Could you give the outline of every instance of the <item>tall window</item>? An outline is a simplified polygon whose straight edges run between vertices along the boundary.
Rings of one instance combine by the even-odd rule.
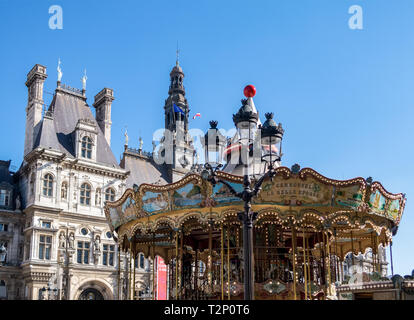
[[[83,264],[89,264],[89,258],[90,246],[90,242],[88,242],[78,241],[77,256],[77,262]]]
[[[51,174],[47,174],[44,176],[43,183],[43,195],[45,196],[52,197],[53,193],[53,177]]]
[[[89,184],[85,183],[84,182],[81,186],[80,197],[80,202],[82,205],[86,205],[88,206],[90,205],[91,193],[91,188]]]
[[[113,266],[114,264],[115,245],[110,245],[104,244],[103,247],[103,265],[108,265]]]
[[[46,260],[50,260],[51,258],[51,249],[52,237],[50,236],[40,235],[39,244],[39,259]]]
[[[8,231],[8,224],[0,223],[0,231]]]
[[[62,183],[61,188],[61,199],[63,200],[67,200],[68,196],[68,184],[66,181]]]
[[[86,136],[82,138],[81,152],[81,156],[84,158],[86,158],[91,159],[92,155],[92,141],[88,136],[87,138]]]
[[[0,205],[5,206],[9,206],[10,200],[10,191],[3,189],[1,189],[0,192]]]
[[[111,188],[107,188],[105,194],[105,200],[108,201],[114,201],[115,199],[115,191]]]
[[[97,188],[95,194],[95,205],[98,206],[101,204],[101,189],[99,188]]]

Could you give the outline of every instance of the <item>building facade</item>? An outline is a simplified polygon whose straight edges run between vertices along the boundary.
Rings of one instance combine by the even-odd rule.
[[[126,188],[127,170],[119,166],[110,148],[111,126],[111,108],[114,98],[112,89],[105,88],[95,96],[93,106],[96,110],[96,119],[86,101],[85,91],[68,87],[58,82],[52,101],[47,111],[43,112],[43,84],[47,77],[45,66],[35,65],[27,75],[28,100],[26,110],[26,127],[23,163],[16,174],[9,174],[7,163],[2,162],[1,195],[4,205],[0,207],[0,241],[8,252],[0,270],[0,283],[3,287],[1,299],[119,299],[127,291],[124,270],[132,258],[127,255],[118,256],[117,244],[110,230],[103,211],[104,202],[118,197]],[[150,263],[137,257],[135,264],[137,268],[137,292],[145,285]]]

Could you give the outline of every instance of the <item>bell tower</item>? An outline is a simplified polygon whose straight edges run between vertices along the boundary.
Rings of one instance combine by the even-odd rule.
[[[165,101],[164,109],[165,115],[165,126],[166,132],[164,135],[166,144],[170,140],[170,147],[166,146],[166,150],[172,152],[172,163],[167,163],[169,175],[172,182],[174,182],[178,180],[190,170],[194,162],[194,149],[192,140],[188,133],[189,111],[190,111],[188,103],[185,97],[185,89],[183,83],[184,74],[178,60],[178,53],[176,63],[176,64],[170,73],[170,84],[168,93],[168,97]],[[167,135],[170,135],[169,139],[167,139]]]

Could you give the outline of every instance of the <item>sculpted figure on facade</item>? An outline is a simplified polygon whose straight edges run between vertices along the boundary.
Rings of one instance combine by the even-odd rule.
[[[61,234],[60,232],[59,241],[59,248],[65,248],[66,246],[66,238],[63,232]]]

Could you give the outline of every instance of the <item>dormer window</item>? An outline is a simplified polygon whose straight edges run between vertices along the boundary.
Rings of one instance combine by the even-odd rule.
[[[53,195],[53,176],[50,174],[46,174],[43,179],[43,195],[48,197],[52,197]]]
[[[10,192],[9,190],[1,189],[0,192],[0,205],[3,206],[9,206],[10,200]]]
[[[91,159],[92,157],[92,139],[86,136],[82,138],[81,152],[81,156],[84,158]]]

